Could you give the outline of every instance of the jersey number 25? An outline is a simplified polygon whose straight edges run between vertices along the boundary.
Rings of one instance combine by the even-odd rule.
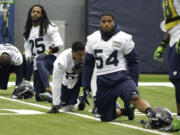
[[[29,40],[29,42],[31,45],[31,51],[33,56],[36,56],[36,54],[42,54],[45,50],[45,45],[42,43],[39,42],[44,40],[43,39],[42,37],[39,38],[34,39],[36,40]],[[35,52],[34,50],[35,48]]]

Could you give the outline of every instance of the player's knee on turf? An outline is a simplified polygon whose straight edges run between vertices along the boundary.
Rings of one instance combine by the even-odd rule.
[[[100,120],[103,122],[109,122],[115,120],[117,118],[116,114],[107,116],[108,115],[102,115],[104,114],[100,115]]]
[[[104,113],[100,114],[100,120],[104,122],[108,122],[112,121],[118,117],[116,114],[116,112],[108,112],[110,113],[102,114]]]
[[[109,122],[113,120],[112,119],[103,117],[99,118],[101,119],[101,121],[105,122]]]

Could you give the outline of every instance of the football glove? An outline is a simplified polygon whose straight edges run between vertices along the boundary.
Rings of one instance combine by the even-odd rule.
[[[49,47],[49,48],[51,51],[51,53],[55,53],[58,52],[59,49],[57,45],[56,47],[54,44]]]
[[[85,87],[83,89],[83,95],[89,98],[91,98],[90,89]]]
[[[52,108],[47,112],[50,113],[59,113],[60,105],[53,105]]]
[[[84,87],[83,89],[83,93],[81,97],[80,95],[78,98],[79,102],[78,106],[78,110],[84,110],[85,106],[85,104],[90,105],[88,98],[91,97],[90,92],[90,90],[89,89]]]
[[[50,55],[50,51],[48,50],[38,56],[36,60],[43,60],[46,56]]]
[[[162,41],[160,46],[158,46],[154,53],[154,60],[159,61],[163,62],[161,61],[163,61],[163,57],[165,49],[167,45],[167,42],[163,41]]]
[[[176,53],[179,54],[180,54],[180,38],[176,43]]]

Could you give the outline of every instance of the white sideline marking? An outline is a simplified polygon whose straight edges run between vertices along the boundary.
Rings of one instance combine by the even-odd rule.
[[[2,99],[3,99],[11,101],[20,103],[29,105],[41,108],[45,109],[49,109],[48,110],[52,108],[45,106],[37,104],[31,103],[26,102],[18,100],[5,97],[1,96],[0,97]]]
[[[120,126],[125,127],[131,128],[136,130],[140,130],[146,132],[148,132],[161,135],[171,135],[173,134],[163,133],[158,131],[147,129],[142,128],[126,124],[115,122],[109,122],[107,123],[111,123],[111,124]],[[0,97],[2,99],[3,99],[11,101],[20,103],[29,105],[45,109],[48,109],[49,111],[50,107],[45,106],[32,103],[28,103],[28,102],[21,101],[14,99],[8,98],[1,96]],[[93,120],[100,121],[98,118],[94,118],[94,117],[82,114],[80,114],[72,112],[63,112],[65,113],[74,115],[79,116],[85,118],[91,119]]]
[[[138,86],[163,86],[170,87],[174,87],[174,85],[170,82],[138,82]]]
[[[138,82],[138,85],[141,86],[163,86],[170,87],[174,87],[172,83],[170,82]],[[15,82],[8,82],[8,87],[16,85],[15,84]],[[52,85],[52,82],[50,82],[50,85]],[[32,81],[31,84],[33,84]]]
[[[43,112],[32,110],[24,110],[10,109],[0,109],[1,112],[1,110],[4,111],[15,112],[13,113],[0,113],[0,115],[28,115],[41,114],[46,114]]]

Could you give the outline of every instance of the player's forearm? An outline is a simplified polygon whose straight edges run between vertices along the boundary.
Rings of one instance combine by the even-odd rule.
[[[90,87],[90,84],[94,68],[95,62],[93,55],[92,55],[88,53],[86,53],[83,65],[82,74],[82,85],[85,87]]]
[[[139,75],[139,59],[137,54],[136,49],[133,49],[129,54],[125,56],[126,59],[128,63],[127,66],[128,64],[128,70],[129,74],[136,84],[137,85],[138,85]]]
[[[164,41],[168,44],[170,40],[170,36],[168,32],[166,32],[163,38],[163,42]]]
[[[61,52],[64,50],[64,44],[62,39],[59,33],[59,31],[58,33],[57,31],[53,33],[52,38],[53,43],[55,47],[58,47],[58,51]]]
[[[139,64],[134,63],[130,69],[129,67],[129,74],[134,82],[135,82],[136,86],[138,86],[139,76]]]
[[[56,69],[56,66],[54,70],[53,69],[52,82],[52,89],[53,101],[53,105],[59,105],[60,103],[61,90],[62,84],[62,80],[64,75],[62,71],[61,73],[61,71]]]

